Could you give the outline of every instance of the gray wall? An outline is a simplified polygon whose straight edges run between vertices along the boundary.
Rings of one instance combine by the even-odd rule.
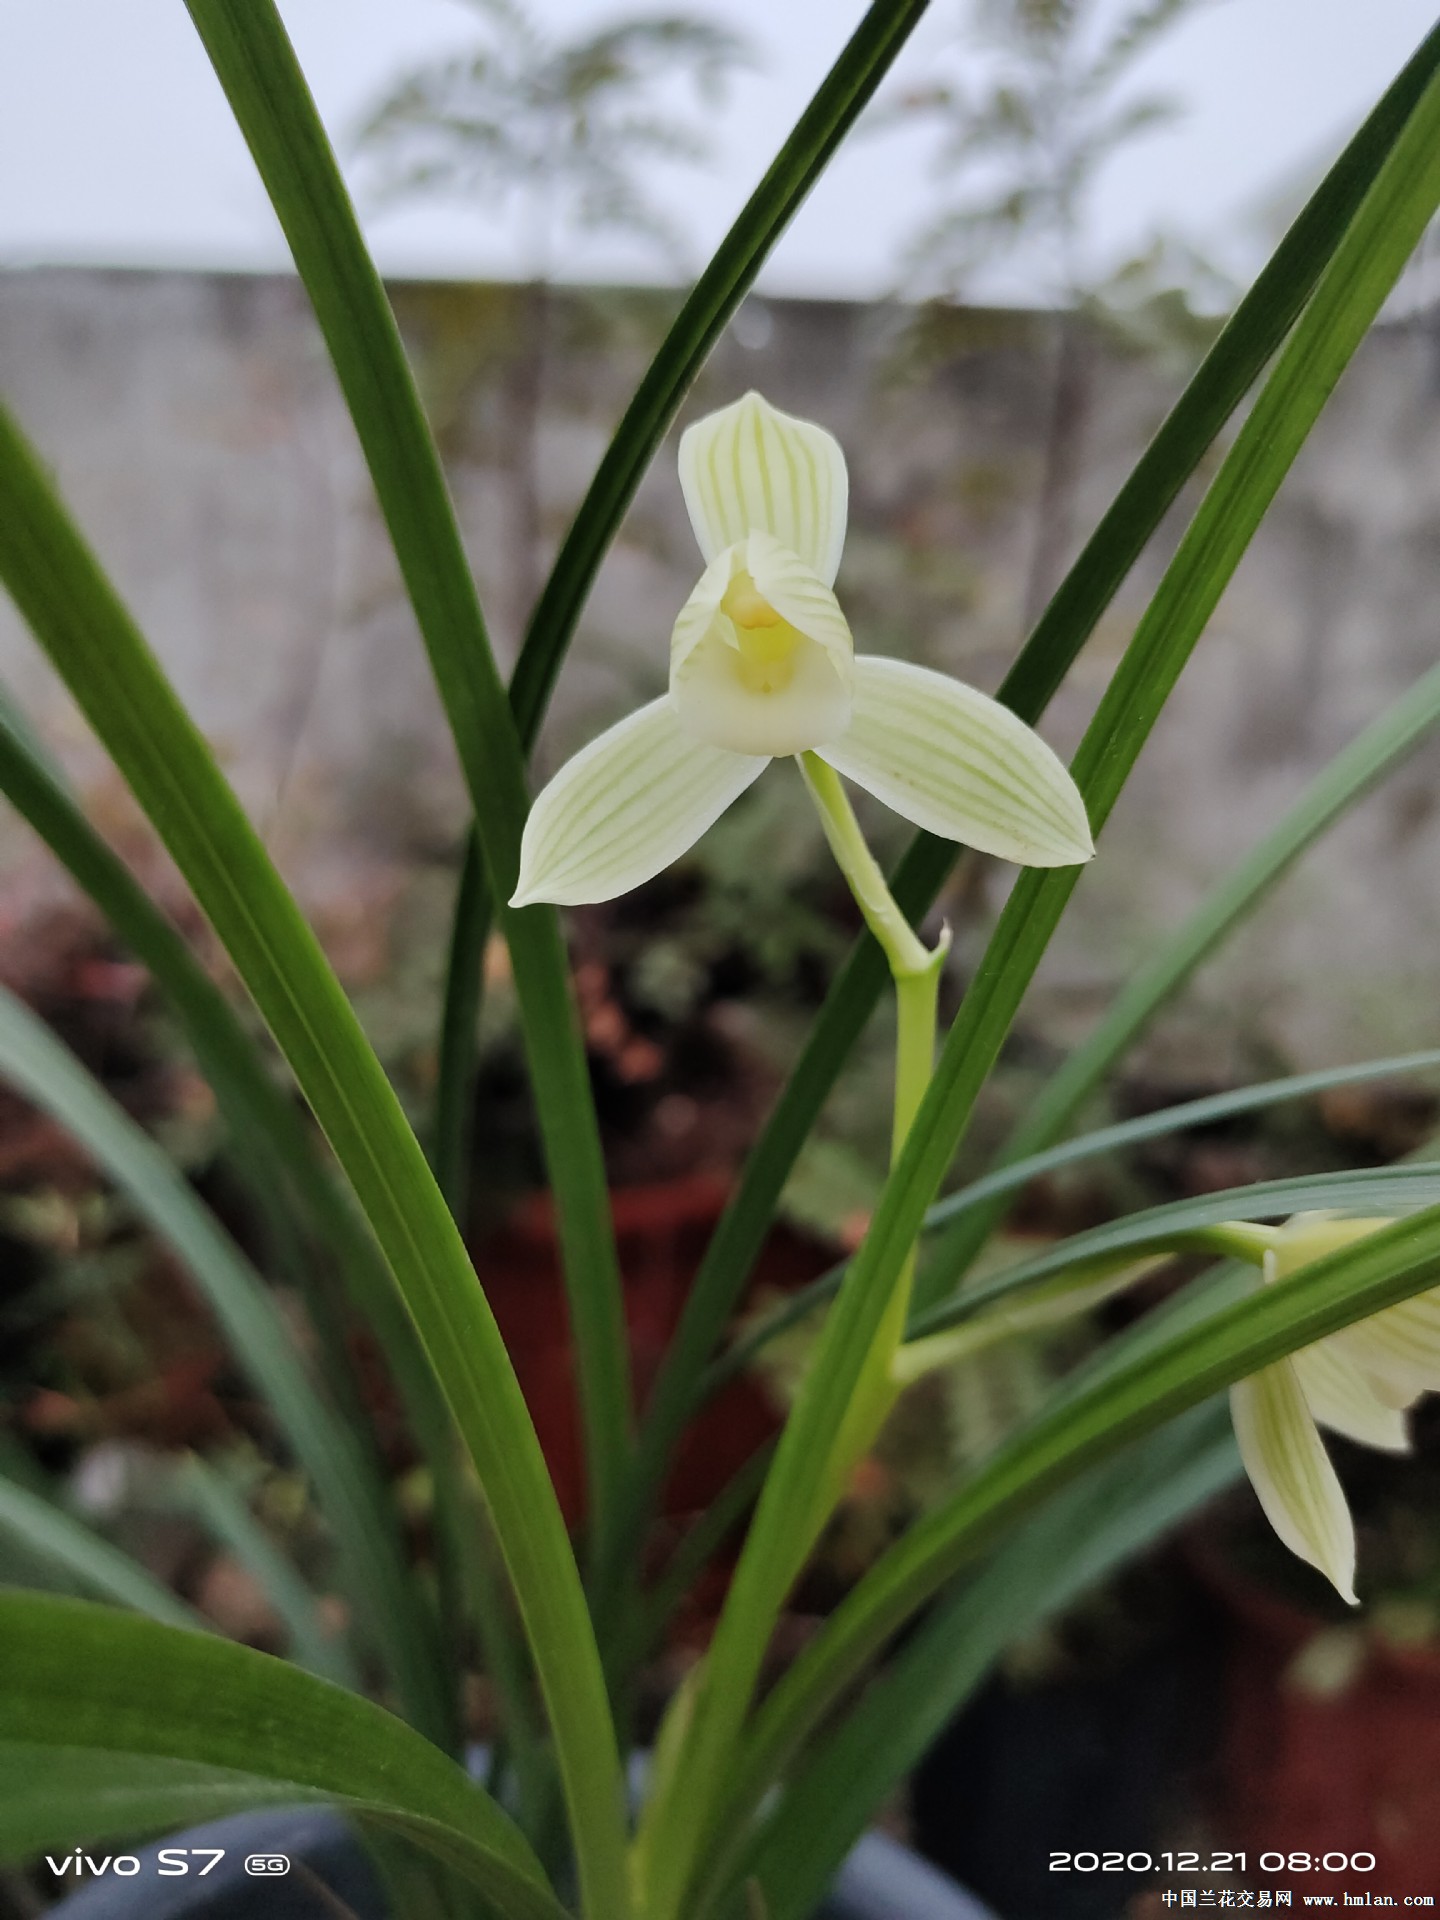
[[[0,275],[0,380],[326,935],[354,974],[384,970],[394,919],[422,874],[439,891],[465,812],[443,726],[350,431],[300,291],[290,280],[40,270]],[[1058,1042],[1080,1034],[1120,978],[1284,809],[1319,766],[1440,654],[1440,403],[1436,338],[1418,325],[1372,337],[1339,390],[1206,634],[1108,831],[1037,991],[1031,1015]],[[821,303],[752,302],[705,372],[692,411],[751,386],[836,430],[851,459],[854,514],[840,585],[861,649],[912,654],[992,689],[1018,643],[1052,411],[1055,324],[1038,317],[962,314],[926,341],[895,311]],[[1301,1063],[1433,1042],[1440,925],[1440,743],[1422,752],[1301,867],[1150,1045],[1169,1072],[1222,1071],[1227,1050],[1263,1046]],[[439,427],[472,556],[507,660],[522,581],[514,498],[518,296],[503,289],[401,287],[396,298]],[[670,623],[698,568],[667,448],[648,477],[588,607],[543,746],[545,766],[662,683]],[[547,401],[538,438],[542,542],[558,538],[666,316],[663,297],[560,300],[548,320]],[[1093,524],[1173,395],[1179,374],[1091,342],[1067,521],[1070,546]],[[131,831],[115,782],[7,606],[0,607],[0,670],[118,835]],[[1057,747],[1071,749],[1179,530],[1168,527],[1102,626],[1044,725]],[[51,885],[23,828],[0,821],[0,878],[12,928]],[[999,872],[952,904],[964,956],[1005,882]]]

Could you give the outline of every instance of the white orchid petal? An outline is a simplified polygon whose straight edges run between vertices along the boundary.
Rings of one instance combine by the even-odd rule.
[[[1333,1210],[1311,1210],[1294,1215],[1273,1235],[1274,1278],[1283,1279],[1318,1260],[1350,1246],[1393,1223],[1388,1216],[1345,1216]]]
[[[1357,1604],[1354,1591],[1355,1545],[1353,1526],[1340,1484],[1304,1400],[1292,1363],[1283,1359],[1250,1378],[1236,1383],[1230,1390],[1232,1419],[1242,1461],[1264,1512],[1281,1541],[1301,1559],[1318,1568],[1349,1604]]]
[[[1363,1372],[1371,1378],[1379,1392],[1393,1403],[1404,1406],[1423,1392],[1440,1391],[1440,1290],[1431,1290],[1344,1328],[1329,1338]]]
[[[672,656],[671,697],[677,717],[697,748],[724,749],[734,755],[786,756],[814,748],[844,731],[850,716],[850,697],[827,650],[812,639],[801,639],[792,656],[790,683],[780,691],[758,692],[745,685],[737,670],[738,652],[717,629],[698,643],[677,663]]]
[[[788,623],[824,648],[847,691],[853,683],[854,650],[850,627],[830,587],[797,554],[766,532],[753,532],[745,544],[745,564],[758,593]]]
[[[783,413],[752,391],[735,403],[696,422],[683,434],[678,455],[681,485],[695,535],[707,562],[754,531],[766,531],[807,563],[826,585],[833,585],[844,541],[848,498],[848,479],[844,456],[835,438],[818,426]]]
[[[1290,1359],[1308,1411],[1319,1425],[1362,1445],[1394,1453],[1409,1452],[1410,1440],[1404,1413],[1379,1396],[1369,1378],[1332,1337],[1294,1353]]]
[[[937,834],[1026,866],[1062,866],[1087,862],[1094,850],[1083,801],[1064,765],[1040,737],[1001,704],[938,672],[889,658],[862,655],[854,661],[854,715],[845,734],[818,750],[826,761],[910,821]]]
[[[744,549],[742,545],[727,549],[708,564],[676,619],[671,638],[671,672],[687,658],[690,652],[715,632],[721,621],[721,603],[735,573],[743,563]]]
[[[669,698],[664,696],[609,729],[565,765],[534,802],[523,834],[519,880],[510,904],[515,908],[542,901],[571,906],[609,900],[645,882],[684,853],[764,769],[767,759],[727,752],[697,740],[681,726]]]

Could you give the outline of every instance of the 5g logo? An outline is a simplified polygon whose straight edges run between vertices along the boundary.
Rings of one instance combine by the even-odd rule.
[[[246,1874],[258,1877],[276,1877],[286,1875],[290,1870],[290,1859],[283,1854],[266,1854],[262,1853],[249,1855],[244,1862]]]

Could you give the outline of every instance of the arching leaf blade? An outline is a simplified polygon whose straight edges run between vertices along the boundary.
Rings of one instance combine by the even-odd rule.
[[[39,1847],[147,1830],[249,1805],[325,1800],[402,1830],[470,1877],[518,1920],[560,1920],[561,1912],[527,1843],[500,1809],[436,1748],[381,1708],[274,1658],[209,1635],[190,1634],[87,1603],[0,1591],[0,1783],[0,1846],[12,1859]]]

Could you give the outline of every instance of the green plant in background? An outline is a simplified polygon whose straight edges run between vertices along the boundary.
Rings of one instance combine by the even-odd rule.
[[[1038,272],[1048,303],[1063,308],[1105,300],[1108,279],[1098,278],[1088,254],[1091,196],[1103,167],[1145,135],[1174,121],[1181,109],[1169,96],[1126,93],[1136,64],[1181,23],[1215,0],[1144,0],[1102,30],[1094,0],[972,0],[956,50],[965,54],[960,78],[908,88],[887,108],[890,125],[935,125],[941,138],[932,166],[946,204],[908,242],[907,263],[929,288],[951,293],[972,287],[976,275],[1016,255]],[[1115,272],[1121,285],[1134,277],[1145,260],[1188,253],[1172,238],[1157,240]],[[978,68],[985,76],[978,87],[968,76]]]
[[[514,218],[527,284],[519,309],[504,428],[514,525],[508,530],[514,624],[520,632],[534,602],[541,533],[537,443],[550,325],[549,285],[576,243],[594,232],[622,233],[670,268],[685,261],[685,238],[654,194],[648,178],[658,165],[701,164],[712,147],[700,128],[713,117],[728,80],[754,57],[742,37],[701,17],[678,13],[639,14],[558,41],[516,0],[470,0],[483,34],[476,48],[428,63],[402,76],[368,114],[356,142],[379,204],[438,198]],[[693,97],[682,108],[671,98],[679,81]]]
[[[1133,69],[1165,36],[1214,0],[1144,0],[1103,25],[1095,0],[971,0],[955,45],[956,78],[908,88],[889,103],[874,127],[925,127],[939,136],[931,167],[941,209],[922,223],[906,244],[902,261],[907,281],[934,298],[969,294],[998,268],[1016,264],[1042,289],[1042,302],[1055,316],[1054,374],[1038,511],[1038,535],[1024,602],[1024,625],[1031,626],[1049,597],[1071,545],[1071,509],[1089,410],[1094,346],[1101,337],[1179,354],[1187,369],[1214,332],[1208,314],[1231,303],[1234,288],[1194,245],[1175,233],[1157,233],[1130,257],[1102,272],[1093,258],[1092,201],[1097,180],[1112,160],[1179,116],[1180,107],[1170,96],[1132,91]]]
[[[692,379],[780,232],[901,49],[924,0],[876,0],[691,295],[632,402],[540,595],[508,690],[500,681],[428,430],[385,297],[272,0],[187,0],[308,287],[381,503],[476,811],[474,850],[460,887],[443,1046],[451,1089],[466,1089],[473,1059],[473,990],[492,915],[508,950],[557,1215],[582,1397],[589,1500],[579,1555],[570,1543],[516,1377],[441,1189],[318,945],[193,725],[14,420],[0,414],[0,578],[188,880],[328,1143],[329,1160],[179,940],[108,852],[21,729],[0,754],[0,784],[141,953],[178,1008],[239,1141],[304,1241],[329,1249],[355,1309],[388,1346],[465,1577],[441,1594],[438,1617],[397,1558],[389,1489],[342,1411],[343,1366],[313,1376],[274,1322],[252,1270],[165,1160],[22,1006],[0,1007],[0,1070],[75,1130],[206,1287],[244,1364],[282,1420],[367,1606],[355,1647],[380,1661],[398,1715],[299,1668],[182,1626],[125,1562],[32,1489],[0,1501],[0,1526],[133,1611],[13,1591],[0,1597],[0,1847],[7,1856],[157,1829],[239,1806],[325,1799],[422,1853],[501,1913],[685,1920],[759,1912],[801,1920],[872,1809],[1008,1640],[1137,1549],[1235,1471],[1221,1394],[1293,1355],[1368,1352],[1367,1375],[1395,1387],[1372,1351],[1440,1276],[1440,1169],[1427,1163],[1265,1182],[1128,1216],[977,1280],[966,1273],[1025,1173],[1195,1119],[1194,1105],[1074,1142],[1059,1140],[1081,1089],[1113,1062],[1153,1008],[1279,871],[1440,717],[1434,674],[1341,755],[1106,1022],[987,1177],[936,1201],[1001,1044],[1083,869],[1028,867],[1019,877],[954,1021],[933,1050],[930,952],[917,932],[955,858],[953,841],[925,831],[883,882],[851,828],[836,768],[906,784],[893,733],[865,766],[846,767],[843,700],[822,728],[747,756],[803,748],[829,837],[870,927],[839,974],[707,1253],[653,1392],[636,1408],[604,1178],[557,918],[521,861],[548,851],[543,800],[529,829],[524,763],[592,579]],[[964,704],[965,750],[1002,748],[1010,812],[1042,764],[1048,798],[1038,813],[1066,812],[1070,777],[1096,837],[1270,500],[1440,201],[1440,32],[1414,56],[1302,212],[1043,613],[999,691],[1002,718]],[[683,1592],[668,1569],[647,1591],[645,1546],[666,1466],[690,1412],[734,1362],[726,1330],[793,1164],[892,971],[900,988],[899,1120],[894,1165],[862,1247],[820,1294],[833,1297],[782,1436],[760,1468],[716,1502],[685,1547],[702,1556],[755,1502],[711,1649],[671,1705],[633,1835],[620,1755],[632,1737],[633,1674],[646,1634]],[[1176,1247],[1221,1255],[1223,1264],[1098,1350],[878,1558],[763,1700],[761,1663],[802,1563],[893,1386],[891,1362],[950,1332],[1074,1307]],[[850,639],[823,583],[838,534],[756,509],[778,468],[746,467],[739,513],[724,489],[697,504],[706,543],[729,558],[681,617],[678,676],[689,662],[726,684],[730,719],[778,668],[830,670],[843,693]],[[1142,548],[1230,416],[1261,383],[1119,665],[1066,778],[1024,730],[1036,722]],[[514,1818],[453,1759],[456,1617],[475,1620],[502,1703]],[[1237,1261],[1279,1244],[1254,1222],[1327,1208],[1362,1220],[1279,1283],[1249,1285]],[[1434,1053],[1369,1063],[1219,1097],[1230,1112],[1381,1072],[1434,1068]],[[958,775],[926,731],[907,763],[934,798]],[[754,401],[721,413],[686,444],[709,450],[738,422],[775,422]],[[828,435],[775,426],[782,463],[798,446],[836,472]],[[196,1495],[240,1538],[212,1483]],[[923,1284],[910,1308],[910,1267],[925,1237]],[[912,1629],[863,1695],[854,1684]],[[1072,833],[1051,856],[1073,862],[1086,848]],[[709,746],[732,759],[759,736]]]
[[[699,163],[712,151],[694,113],[657,103],[657,92],[675,79],[691,84],[708,119],[731,75],[754,58],[741,35],[698,16],[676,13],[637,14],[565,40],[552,40],[536,18],[512,0],[466,0],[481,22],[483,39],[476,49],[426,64],[401,77],[369,114],[360,136],[360,152],[375,165],[382,199],[445,195],[493,215],[518,201],[524,254],[533,279],[546,280],[574,242],[595,231],[618,231],[682,253],[686,239],[650,191],[640,171],[648,161]]]

